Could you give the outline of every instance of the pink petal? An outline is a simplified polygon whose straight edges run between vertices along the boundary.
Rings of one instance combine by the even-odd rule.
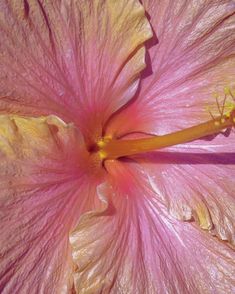
[[[159,294],[164,293],[219,293],[233,293],[232,281],[234,277],[232,270],[233,262],[233,254],[231,249],[223,243],[201,230],[192,224],[178,221],[169,216],[162,200],[159,195],[154,193],[149,184],[148,178],[144,175],[142,170],[133,163],[119,163],[114,161],[105,164],[112,178],[109,183],[100,187],[99,192],[102,197],[103,201],[107,201],[107,206],[100,210],[88,213],[81,218],[77,228],[71,235],[70,240],[73,247],[73,260],[78,265],[74,276],[75,286],[78,293],[134,293],[138,294],[149,293]]]
[[[162,198],[170,214],[178,220],[187,221],[194,221],[203,229],[216,236],[220,239],[235,245],[235,188],[234,184],[235,170],[235,152],[234,148],[235,140],[235,134],[232,134],[229,139],[229,144],[225,145],[225,139],[223,135],[219,135],[212,141],[199,141],[169,148],[160,152],[155,152],[136,157],[136,160],[144,167],[153,188]]]
[[[73,286],[72,274],[74,266],[71,257],[71,249],[68,242],[69,232],[76,223],[81,213],[96,207],[94,197],[96,192],[94,188],[96,184],[91,173],[87,178],[89,167],[89,158],[84,148],[84,144],[77,130],[72,125],[66,125],[55,117],[39,118],[25,118],[14,116],[0,116],[0,238],[0,289],[1,293],[67,293]]]
[[[76,122],[82,131],[89,137],[95,137],[100,135],[102,127],[111,114],[127,102],[136,92],[138,85],[139,73],[145,66],[145,55],[144,42],[151,37],[152,33],[143,8],[137,0],[114,1],[110,0],[80,1],[53,1],[49,2],[32,0],[24,1],[2,0],[1,5],[0,19],[1,39],[1,53],[0,57],[1,77],[0,109],[5,112],[18,113],[30,115],[55,114],[67,121]]]
[[[156,35],[155,39],[149,43],[149,67],[141,84],[141,90],[135,102],[117,116],[110,125],[107,132],[119,136],[129,132],[138,131],[160,134],[166,133],[193,125],[210,119],[209,111],[205,108],[208,106],[217,110],[217,115],[219,115],[216,104],[214,93],[219,94],[221,105],[224,94],[224,87],[229,87],[235,91],[235,59],[234,55],[235,49],[235,3],[231,0],[222,1],[218,0],[200,1],[167,1],[142,0],[143,4],[150,17],[150,22]]]

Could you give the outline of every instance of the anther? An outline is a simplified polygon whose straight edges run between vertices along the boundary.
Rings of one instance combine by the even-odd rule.
[[[156,150],[175,145],[185,143],[199,139],[204,138],[211,135],[216,135],[220,133],[225,134],[225,132],[228,137],[235,124],[235,104],[234,100],[228,103],[227,93],[230,93],[230,90],[225,89],[226,94],[223,100],[222,107],[220,106],[218,96],[216,96],[216,102],[220,115],[216,117],[211,114],[212,120],[172,133],[161,136],[154,136],[150,138],[139,139],[135,140],[118,140],[107,137],[98,142],[100,158],[105,159],[115,159],[120,157],[132,155]]]

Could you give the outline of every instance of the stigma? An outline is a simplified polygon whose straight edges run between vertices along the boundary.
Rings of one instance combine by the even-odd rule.
[[[97,142],[98,152],[101,160],[112,159],[117,159],[121,157],[124,157],[138,154],[153,151],[172,146],[186,143],[200,139],[212,135],[216,135],[222,132],[227,130],[231,130],[235,125],[235,100],[233,95],[231,95],[232,99],[232,104],[230,101],[229,107],[229,111],[225,112],[225,107],[228,90],[225,90],[225,98],[222,107],[220,107],[217,100],[219,115],[215,117],[214,114],[211,120],[202,123],[185,129],[164,135],[160,136],[153,136],[148,138],[129,140],[120,140],[106,136],[107,137],[102,138]]]

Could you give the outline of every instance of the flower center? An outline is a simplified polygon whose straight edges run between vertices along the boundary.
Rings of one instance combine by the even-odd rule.
[[[102,160],[109,159],[116,159],[121,157],[133,155],[156,150],[167,147],[192,141],[211,135],[217,134],[224,130],[230,129],[235,126],[235,106],[229,113],[222,115],[204,123],[184,129],[180,131],[175,132],[161,136],[155,136],[148,138],[139,139],[133,140],[119,140],[106,137],[103,138],[97,142],[98,151],[99,155]]]

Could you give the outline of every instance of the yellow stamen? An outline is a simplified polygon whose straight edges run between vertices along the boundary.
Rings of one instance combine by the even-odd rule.
[[[222,130],[230,128],[235,125],[235,108],[233,108],[229,115],[224,115],[211,120],[201,124],[179,131],[161,136],[156,136],[149,138],[140,139],[134,140],[119,140],[108,138],[103,139],[98,142],[99,152],[101,159],[116,159],[120,157],[127,156],[152,151],[163,148],[196,140],[202,138],[206,136],[220,133]]]

